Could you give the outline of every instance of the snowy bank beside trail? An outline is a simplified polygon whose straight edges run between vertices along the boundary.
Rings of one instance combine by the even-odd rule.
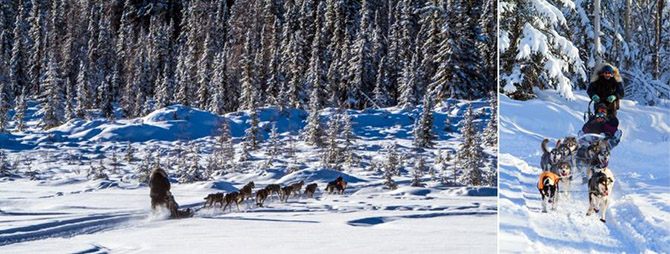
[[[582,117],[589,100],[582,91],[575,93],[575,101],[567,101],[553,91],[537,91],[538,99],[526,101],[514,101],[501,94],[500,103],[500,156],[499,160],[500,188],[500,252],[585,253],[593,252],[606,253],[670,253],[670,209],[667,204],[670,199],[670,112],[667,108],[640,105],[623,99],[618,115],[623,136],[620,144],[611,151],[610,168],[614,173],[616,181],[607,213],[607,223],[600,222],[595,215],[585,216],[588,206],[587,187],[581,183],[581,177],[572,178],[571,200],[560,199],[557,211],[541,213],[540,195],[536,186],[540,173],[541,141],[545,138],[555,141],[571,135],[575,136],[584,123]]]

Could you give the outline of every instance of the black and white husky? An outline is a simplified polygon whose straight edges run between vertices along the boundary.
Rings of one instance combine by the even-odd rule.
[[[609,197],[612,193],[613,185],[615,181],[612,171],[609,168],[605,167],[600,169],[597,173],[594,173],[591,177],[589,181],[589,208],[586,214],[588,216],[594,213],[598,213],[601,209],[602,211],[600,220],[604,223],[606,222],[605,217]]]
[[[557,205],[558,201],[559,183],[559,176],[551,172],[545,171],[540,176],[537,186],[542,198],[542,212],[545,213],[547,212],[547,203],[552,203],[552,210],[556,210]]]
[[[548,150],[546,145],[549,141],[548,139],[544,139],[541,146],[543,151],[543,154],[541,158],[541,167],[543,171],[549,171],[555,173],[558,165],[562,158],[562,154],[558,148],[560,145],[560,139],[556,144],[556,148],[552,149],[553,150]]]

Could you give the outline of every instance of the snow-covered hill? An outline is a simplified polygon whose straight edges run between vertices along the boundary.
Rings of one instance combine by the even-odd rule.
[[[199,145],[200,165],[205,165],[217,140],[213,134],[224,119],[229,121],[235,148],[239,150],[249,116],[248,112],[236,112],[220,116],[175,104],[138,119],[112,121],[102,120],[74,120],[47,131],[37,130],[34,118],[28,121],[28,131],[0,136],[0,142],[15,175],[0,179],[0,248],[7,253],[35,253],[174,252],[189,253],[226,252],[259,253],[342,253],[420,253],[469,252],[490,253],[496,250],[497,189],[489,187],[444,187],[427,174],[423,178],[426,187],[410,187],[415,156],[420,153],[427,159],[427,165],[432,166],[437,149],[430,149],[420,152],[412,149],[412,126],[417,113],[393,108],[349,112],[354,123],[355,152],[361,159],[360,163],[341,172],[323,168],[320,157],[321,150],[297,140],[294,159],[285,153],[277,157],[269,168],[261,168],[267,160],[265,144],[258,150],[251,152],[251,161],[238,164],[235,170],[212,180],[187,184],[173,183],[173,192],[177,201],[184,207],[200,208],[208,193],[234,191],[253,180],[257,190],[271,183],[288,184],[303,180],[320,184],[315,199],[297,198],[281,203],[274,199],[261,208],[251,204],[242,204],[239,212],[224,212],[219,209],[200,209],[192,219],[165,220],[150,213],[148,187],[137,182],[137,168],[147,151],[153,151],[163,165],[173,165],[177,159],[174,150],[183,147]],[[295,136],[305,125],[306,112],[298,110],[282,113],[274,108],[264,108],[259,113],[261,132],[267,141],[272,120],[277,121],[278,131],[286,149],[288,136]],[[384,188],[382,171],[372,170],[371,163],[382,163],[387,151],[385,147],[396,142],[400,152],[409,155],[402,161],[404,169],[394,180],[399,184],[399,189],[391,191]],[[463,101],[452,101],[453,108],[440,107],[435,110],[435,130],[441,129],[447,113],[456,130],[468,104]],[[460,133],[439,131],[437,146],[444,152],[454,152],[462,141]],[[325,184],[340,175],[350,184],[344,196],[323,194]],[[473,101],[478,116],[475,123],[481,130],[491,116],[487,101]],[[101,160],[106,164],[109,180],[88,180],[85,173],[91,165],[98,166]],[[136,161],[129,163],[123,159],[129,141]],[[327,108],[321,115],[326,122],[336,111]],[[112,155],[118,158],[118,172],[111,172]],[[289,164],[295,164],[300,170],[292,173],[286,171]]]
[[[514,101],[501,94],[500,105],[500,156],[499,160],[500,184],[500,251],[504,253],[514,252],[535,253],[670,253],[670,200],[670,112],[665,108],[643,106],[623,99],[618,115],[623,136],[620,144],[613,149],[609,165],[615,175],[616,181],[607,214],[607,224],[600,222],[595,215],[587,217],[588,200],[587,189],[579,177],[572,181],[572,196],[570,201],[560,200],[557,212],[541,213],[540,195],[536,187],[540,172],[541,142],[544,138],[557,139],[576,134],[583,124],[582,119],[588,100],[584,92],[576,93],[576,101],[567,101],[552,91],[537,91],[538,99],[527,101]]]

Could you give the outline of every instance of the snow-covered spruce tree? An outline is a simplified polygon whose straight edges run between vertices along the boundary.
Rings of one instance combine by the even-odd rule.
[[[30,29],[29,31],[30,45],[29,53],[30,55],[28,63],[29,77],[28,85],[30,85],[30,93],[40,92],[41,78],[44,70],[43,67],[43,61],[46,55],[45,24],[47,20],[45,9],[42,2],[37,0],[32,0],[31,3],[32,8],[30,12]]]
[[[412,186],[417,187],[421,187],[423,186],[422,179],[421,179],[426,171],[425,161],[423,157],[424,156],[419,155],[418,159],[416,160],[416,164],[413,173]]]
[[[350,168],[358,164],[360,160],[360,156],[356,155],[353,151],[355,147],[354,143],[356,136],[353,131],[353,124],[351,120],[351,117],[346,109],[344,109],[342,114],[341,119],[343,127],[342,129],[341,138],[344,139],[344,145],[343,154],[346,166]]]
[[[248,31],[243,53],[241,57],[242,59],[241,65],[242,71],[241,87],[240,102],[240,109],[243,110],[255,109],[259,94],[258,91],[259,86],[257,77],[257,73],[254,71],[253,60],[254,56],[253,55],[251,32],[252,31]]]
[[[209,180],[213,179],[214,176],[219,175],[223,175],[224,171],[223,170],[223,165],[219,165],[217,161],[217,153],[220,153],[220,151],[215,151],[215,152],[207,156],[206,163],[206,164],[203,169],[203,180]]]
[[[313,89],[310,98],[310,102],[309,115],[307,119],[307,124],[303,131],[304,140],[307,144],[319,147],[321,147],[323,143],[322,139],[323,133],[323,129],[321,125],[320,116],[320,108],[318,103],[319,101],[319,93],[317,89]]]
[[[126,151],[125,158],[126,162],[129,164],[130,164],[135,160],[134,155],[135,150],[133,148],[131,144],[132,143],[128,141],[127,144],[125,151]]]
[[[240,146],[240,153],[239,162],[245,162],[250,160],[251,158],[251,156],[249,146],[247,142],[243,142]]]
[[[443,130],[446,132],[451,132],[453,131],[453,127],[452,127],[450,114],[451,108],[450,106],[447,106],[447,109],[445,113],[445,118]]]
[[[155,93],[156,105],[157,108],[162,108],[166,107],[170,105],[172,101],[172,92],[175,86],[174,79],[168,65],[169,64],[165,64],[163,68],[161,74],[160,72],[158,83],[155,89]]]
[[[10,169],[10,165],[7,161],[6,154],[5,155],[4,151],[0,150],[0,177],[7,177],[11,176]]]
[[[160,168],[160,164],[158,163],[153,162],[153,159],[150,152],[147,151],[141,163],[137,167],[137,179],[139,183],[148,183],[150,178],[151,171],[154,169]]]
[[[65,110],[64,108],[65,114],[65,120],[67,121],[76,118],[76,116],[74,106],[72,103],[74,99],[75,93],[76,93],[75,88],[70,82],[70,79],[66,78],[65,79]]]
[[[4,65],[1,61],[4,61],[0,59],[0,134],[1,133],[7,132],[7,128],[9,123],[9,112],[10,108],[9,95],[9,90],[5,84],[9,84],[6,75],[6,69]]]
[[[426,148],[433,147],[436,137],[433,130],[433,105],[431,95],[429,92],[424,95],[423,109],[418,125],[415,130],[415,137],[414,142],[417,147]]]
[[[490,101],[491,109],[491,116],[485,129],[483,133],[482,141],[485,146],[491,147],[496,152],[498,148],[498,137],[497,130],[498,132],[497,123],[497,96],[492,96]]]
[[[270,165],[271,165],[275,158],[276,158],[280,151],[280,147],[282,146],[278,131],[276,124],[276,121],[273,120],[272,123],[271,131],[269,135],[269,143],[267,149],[268,149],[267,153],[270,157],[269,159]]]
[[[99,163],[99,167],[94,167],[92,162],[90,162],[90,165],[89,170],[87,174],[87,178],[90,180],[108,180],[108,175],[105,173],[106,169],[104,165],[102,158]]]
[[[413,54],[411,61],[407,62],[403,65],[402,70],[402,76],[399,78],[398,85],[399,96],[397,105],[407,110],[413,109],[417,105],[416,88],[417,62],[417,54]]]
[[[288,60],[288,74],[286,94],[286,98],[289,102],[289,107],[299,108],[303,108],[303,96],[300,95],[304,90],[303,81],[304,83],[303,74],[303,66],[305,66],[305,59],[301,49],[305,43],[302,32],[298,29],[290,38],[287,50]]]
[[[250,111],[249,118],[246,122],[249,126],[245,131],[244,143],[247,149],[254,150],[259,149],[259,143],[262,139],[262,136],[260,132],[259,124],[258,111],[256,107],[254,102],[252,102],[253,107]]]
[[[321,24],[319,22],[316,26],[316,31],[311,47],[311,58],[309,62],[309,66],[305,75],[307,82],[307,86],[311,85],[312,89],[316,89],[318,93],[318,97],[319,101],[317,102],[320,109],[325,103],[325,100],[324,100],[326,92],[324,90],[324,85],[327,83],[325,79],[326,74],[326,70],[324,62],[324,55],[321,43],[323,43],[322,40]],[[322,6],[323,2],[319,5]]]
[[[327,140],[327,148],[324,150],[323,161],[322,161],[325,167],[334,169],[341,170],[341,167],[339,167],[341,157],[341,151],[338,145],[339,145],[338,135],[340,131],[340,125],[339,114],[333,114],[330,118],[328,124],[328,128],[326,132]]]
[[[554,88],[566,99],[573,99],[571,75],[578,74],[582,81],[586,80],[583,63],[579,55],[579,51],[570,40],[564,35],[563,28],[566,24],[566,20],[562,12],[551,2],[545,0],[537,1],[519,1],[503,0],[501,4],[500,33],[499,38],[500,44],[501,86],[504,92],[513,99],[525,100],[534,97],[532,87],[543,89]],[[570,2],[563,2],[565,6],[574,5]]]
[[[62,92],[61,88],[62,84],[62,80],[58,74],[57,63],[54,61],[49,61],[47,70],[42,86],[46,89],[44,94],[46,98],[41,109],[36,113],[42,115],[39,121],[38,125],[46,130],[54,127],[60,125],[62,121],[61,116],[63,115],[62,98]]]
[[[25,4],[19,4],[13,30],[13,39],[11,59],[9,61],[9,76],[12,88],[17,89],[14,91],[19,92],[28,85],[29,78],[27,69],[28,51],[27,45],[29,38],[26,33],[28,25],[25,14],[28,14],[25,10]]]
[[[456,164],[454,166],[464,171],[460,178],[460,182],[465,184],[477,186],[482,184],[484,181],[484,173],[482,169],[484,161],[483,154],[483,150],[480,145],[480,141],[478,137],[478,132],[474,124],[474,119],[472,110],[472,104],[470,104],[466,113],[464,121],[461,128],[461,132],[464,138],[463,142],[460,146],[458,151]]]
[[[118,159],[116,155],[116,149],[114,145],[112,148],[112,155],[110,159],[111,161],[110,165],[111,167],[111,174],[112,174],[116,175],[120,173],[118,171],[119,169],[119,163]]]
[[[388,150],[386,161],[384,165],[384,178],[385,180],[384,185],[389,189],[393,190],[397,188],[397,183],[393,180],[393,176],[397,175],[400,170],[399,165],[399,161],[396,144],[394,143]]]
[[[363,95],[375,82],[372,54],[372,46],[370,38],[373,31],[370,9],[368,0],[363,0],[359,15],[361,15],[360,28],[351,50],[352,58],[348,59],[349,67],[349,73],[353,74],[352,79],[348,82],[347,93],[347,100],[350,108],[357,109],[362,109],[366,102]]]
[[[379,63],[377,70],[377,77],[375,82],[375,86],[373,92],[373,99],[375,104],[380,107],[388,107],[390,98],[389,93],[390,82],[386,64],[386,57],[382,57]]]
[[[466,170],[464,177],[466,177],[461,181],[470,185],[477,186],[483,185],[487,184],[487,172],[482,169],[485,165],[486,160],[483,156],[484,154],[483,149],[481,145],[481,137],[476,137],[476,141],[475,146],[469,148],[473,151],[469,152],[474,156],[470,159],[470,163],[467,165]]]
[[[220,134],[218,141],[221,151],[220,157],[218,161],[220,165],[225,166],[235,166],[226,164],[232,164],[235,160],[234,161],[235,151],[233,141],[231,135],[230,128],[228,120],[224,120],[224,122],[222,122],[219,130]]]
[[[400,156],[398,153],[397,148],[397,144],[394,142],[391,146],[387,147],[387,159],[385,163],[385,169],[391,169],[391,172],[395,175],[399,175],[401,165]]]
[[[486,172],[485,176],[485,180],[487,185],[495,187],[498,186],[498,175],[497,164],[497,160],[494,156],[485,164],[488,169]]]
[[[27,91],[25,87],[26,86],[24,86],[21,91],[20,95],[16,97],[15,105],[14,109],[15,113],[13,118],[16,123],[16,130],[21,131],[25,130],[24,129],[24,122],[25,112],[27,108],[26,95]]]
[[[440,182],[444,185],[450,185],[448,184],[455,185],[457,182],[458,169],[455,165],[451,165],[452,161],[452,158],[451,153],[447,152],[445,157],[443,161],[442,162],[440,173]],[[452,171],[452,176],[451,181],[448,177],[448,174],[450,168]]]
[[[87,67],[84,63],[84,61],[82,61],[79,66],[79,72],[76,79],[76,87],[77,93],[76,100],[75,113],[76,117],[82,119],[86,117],[86,109],[91,107],[91,100],[90,102],[91,95],[89,87],[89,82],[87,72]]]
[[[481,32],[477,41],[482,44],[478,49],[482,59],[481,66],[485,84],[484,90],[492,91],[497,89],[498,74],[498,37],[498,25],[497,21],[498,13],[498,0],[484,0],[478,19],[478,26]]]
[[[212,97],[209,105],[208,110],[217,114],[222,114],[226,112],[226,98],[227,100],[226,93],[227,89],[226,62],[225,53],[224,55],[223,51],[216,54],[214,62],[213,72],[213,76],[210,80],[210,84],[209,86],[212,90]]]
[[[430,83],[430,79],[434,76],[440,63],[438,61],[437,52],[439,47],[439,43],[444,40],[441,28],[444,22],[443,19],[442,11],[439,0],[430,0],[425,3],[426,6],[422,9],[418,10],[422,17],[419,23],[421,27],[417,40],[417,53],[420,53],[422,57],[418,70],[419,72],[418,77],[422,80],[418,82],[424,86]],[[420,93],[434,93],[433,89],[428,87]]]
[[[277,31],[272,31],[275,35],[271,37],[269,46],[271,47],[270,52],[270,58],[269,62],[268,71],[265,82],[266,84],[265,93],[266,97],[265,105],[268,106],[276,105],[280,106],[280,110],[284,110],[282,106],[283,102],[282,98],[279,98],[279,92],[281,87],[285,80],[282,72],[281,71],[280,60],[281,54],[279,44],[279,40],[278,36]],[[277,17],[274,21],[273,30],[279,30],[279,20]]]
[[[438,148],[436,152],[434,162],[433,160],[433,165],[428,167],[428,171],[427,174],[431,176],[431,180],[433,180],[433,181],[437,179],[437,175],[438,173],[437,169],[439,169],[443,166],[442,165],[444,159],[442,157],[442,152],[441,148]]]
[[[190,153],[190,158],[191,164],[186,174],[181,180],[182,183],[189,183],[193,182],[202,181],[206,179],[203,174],[201,166],[199,165],[200,157],[199,153],[199,149],[197,145],[192,145],[192,149]]]
[[[206,109],[209,105],[209,101],[211,96],[210,79],[213,73],[212,63],[216,48],[214,47],[216,46],[211,32],[212,28],[208,23],[205,27],[206,38],[203,44],[203,52],[198,62],[197,79],[198,88],[196,93],[197,97],[197,107],[201,109]]]
[[[192,105],[191,104],[192,97],[191,88],[195,84],[196,58],[199,55],[197,49],[198,49],[197,18],[197,14],[198,2],[192,2],[188,4],[186,13],[183,14],[187,16],[182,19],[182,23],[180,26],[182,29],[179,40],[184,42],[179,53],[176,73],[177,93],[175,98],[176,102],[188,106]]]

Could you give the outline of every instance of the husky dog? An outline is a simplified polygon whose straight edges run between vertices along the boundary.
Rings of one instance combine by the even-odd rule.
[[[310,198],[312,198],[314,193],[318,190],[316,182],[311,184],[307,185],[305,189],[305,195]]]
[[[224,198],[225,204],[224,208],[223,206],[223,210],[225,213],[225,208],[234,203],[236,204],[238,212],[239,212],[239,192],[235,191],[236,192],[233,192],[226,194]],[[232,207],[231,205],[229,211],[232,212]]]
[[[547,211],[546,207],[548,202],[552,204],[552,210],[556,210],[558,199],[559,185],[559,181],[560,177],[552,172],[546,171],[541,174],[541,175],[537,186],[542,198],[542,212],[546,213]]]
[[[220,193],[216,193],[210,194],[206,197],[204,198],[206,201],[203,207],[204,208],[208,206],[210,207],[214,206],[215,208],[216,203],[220,203],[222,208],[224,204],[224,193],[218,192]]]
[[[578,164],[577,165],[576,169],[580,170],[585,170],[585,174],[583,176],[583,183],[587,183],[589,177],[590,177],[592,169],[599,164],[598,155],[601,151],[607,151],[607,142],[602,140],[594,141],[585,146],[580,147],[575,155],[575,159]]]
[[[267,197],[269,192],[267,189],[261,189],[256,192],[256,198],[257,206],[259,207],[263,207],[263,204]]]
[[[589,183],[589,208],[586,214],[588,216],[594,213],[598,213],[601,209],[602,211],[600,220],[604,223],[606,222],[605,217],[608,202],[608,198],[611,194],[615,180],[612,172],[608,167],[602,168],[590,178]]]
[[[326,192],[328,192],[328,194],[332,194],[335,190],[336,186],[340,185],[338,184],[340,183],[336,180],[337,181],[332,181],[328,183],[325,189]]]
[[[347,182],[341,181],[339,185],[336,185],[336,189],[337,189],[339,195],[342,195],[344,192],[346,188]]]
[[[286,186],[282,188],[281,197],[280,195],[280,200],[285,202],[289,200],[288,199],[293,192],[293,187],[292,185],[290,186]]]
[[[541,146],[543,151],[543,154],[541,158],[541,167],[543,171],[547,171],[556,172],[555,168],[557,167],[562,158],[562,154],[558,148],[560,147],[560,139],[556,144],[556,148],[552,149],[551,151],[547,149],[546,145],[549,141],[548,139],[544,139]]]
[[[292,184],[291,186],[294,193],[294,194],[299,196],[303,185],[305,184],[304,180],[301,180],[300,182]]]
[[[239,197],[240,201],[238,202],[242,202],[246,200],[247,199],[251,198],[252,191],[255,186],[254,182],[252,180],[250,183],[246,184],[243,188],[239,190]]]
[[[567,162],[569,162],[572,168],[576,167],[576,154],[579,148],[579,145],[576,138],[572,136],[568,136],[563,139],[560,146],[559,151],[561,151],[562,155],[562,161]]]
[[[564,196],[568,199],[570,198],[570,186],[572,177],[571,176],[571,172],[572,168],[570,163],[568,162],[561,162],[558,167],[559,182],[563,189]]]
[[[569,136],[564,138],[562,144],[568,147],[570,151],[571,154],[575,154],[577,151],[579,147],[579,145],[576,137],[572,136]]]
[[[589,177],[591,177],[593,173],[597,173],[600,169],[607,168],[610,158],[610,154],[609,150],[605,149],[598,151],[598,152],[595,157],[595,164],[593,168],[592,166],[592,170],[587,171],[588,178]]]
[[[338,191],[336,192],[341,195],[345,192],[344,191],[346,188],[347,183],[343,181],[336,181],[329,182],[325,190],[329,193],[327,194],[331,194],[335,191]]]
[[[277,184],[270,184],[265,187],[265,190],[269,191],[268,192],[268,196],[270,196],[271,197],[273,193],[276,194],[277,194],[278,198],[282,199],[281,198],[281,186]]]

